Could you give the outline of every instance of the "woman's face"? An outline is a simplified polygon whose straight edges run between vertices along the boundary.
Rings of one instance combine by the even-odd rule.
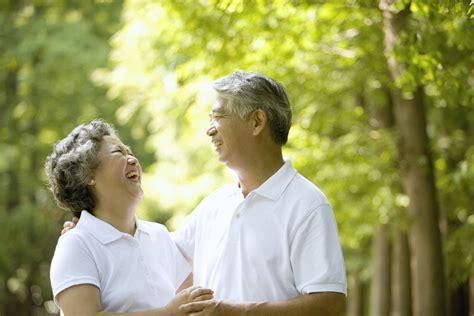
[[[100,149],[98,154],[99,158],[99,167],[93,171],[93,177],[95,183],[93,191],[99,201],[121,201],[125,198],[132,199],[139,201],[143,194],[141,183],[142,170],[138,160],[132,153],[129,148],[122,143],[116,136],[104,136],[100,145]]]

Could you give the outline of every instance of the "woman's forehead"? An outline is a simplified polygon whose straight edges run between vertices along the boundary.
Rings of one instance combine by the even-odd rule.
[[[106,147],[111,147],[115,145],[120,147],[124,147],[128,148],[128,146],[124,145],[120,139],[116,136],[112,135],[107,135],[102,137],[102,144],[108,146]]]

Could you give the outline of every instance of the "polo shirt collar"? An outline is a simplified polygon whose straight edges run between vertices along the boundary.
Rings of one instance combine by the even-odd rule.
[[[293,179],[297,172],[292,166],[290,161],[286,160],[280,169],[263,183],[262,185],[253,191],[254,193],[265,197],[272,200],[278,200],[291,181]],[[240,189],[237,182],[237,186],[236,190],[241,194]]]
[[[79,221],[76,228],[84,230],[90,233],[103,244],[106,244],[116,240],[124,236],[124,234],[108,223],[98,218],[91,214],[87,211],[83,210]],[[149,230],[140,220],[136,219],[136,224],[137,228],[135,233],[135,237],[139,230],[149,234]]]
[[[290,161],[286,160],[281,168],[274,174],[264,182],[261,186],[257,188],[254,192],[260,195],[268,198],[272,200],[278,200],[293,178],[297,172],[292,166]]]
[[[149,235],[151,234],[150,226],[145,224],[145,222],[141,220],[136,217],[136,231],[135,235],[139,231],[146,233]]]

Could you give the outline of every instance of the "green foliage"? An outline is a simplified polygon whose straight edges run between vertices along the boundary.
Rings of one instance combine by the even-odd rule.
[[[50,204],[51,210],[46,210],[37,206],[26,204],[16,208],[8,210],[0,209],[0,222],[2,226],[0,233],[0,240],[9,242],[2,242],[0,249],[1,256],[0,263],[0,273],[2,277],[2,283],[0,287],[9,291],[20,303],[41,306],[47,301],[52,299],[52,294],[49,285],[49,262],[52,257],[55,245],[61,225],[60,223],[65,220],[64,212],[54,209]],[[4,306],[13,302],[5,302],[6,297],[2,296],[0,300]]]
[[[384,90],[389,84],[382,44],[381,16],[376,6],[348,7],[342,3],[312,4],[294,4],[286,2],[276,6],[266,2],[249,3],[244,1],[220,2],[216,3],[167,1],[156,3],[145,1],[132,1],[126,5],[126,23],[113,39],[113,68],[101,79],[126,100],[128,110],[145,109],[153,118],[152,124],[155,132],[152,138],[157,152],[158,161],[148,176],[154,179],[145,188],[145,192],[156,192],[159,197],[154,203],[147,198],[145,213],[151,217],[157,205],[169,214],[175,214],[168,223],[172,226],[197,203],[199,199],[228,178],[215,171],[223,169],[211,155],[204,131],[212,97],[208,85],[211,80],[237,69],[262,72],[279,80],[287,87],[294,110],[294,126],[290,136],[287,154],[302,173],[320,185],[334,204],[345,249],[356,249],[367,253],[368,240],[375,226],[381,221],[386,222],[395,215],[393,197],[397,191],[392,184],[396,179],[393,159],[396,158],[393,137],[387,136],[369,123],[373,107],[382,106],[387,102]],[[361,227],[355,233],[344,228],[349,227]]]
[[[134,135],[134,130],[125,126],[116,119],[115,112],[121,101],[108,98],[106,89],[92,82],[96,69],[107,66],[110,48],[108,40],[120,25],[119,21],[122,5],[120,1],[108,3],[67,3],[37,1],[33,3],[24,2],[3,6],[0,12],[0,110],[0,174],[0,241],[0,315],[43,315],[54,310],[49,280],[49,264],[63,221],[70,216],[53,204],[44,179],[43,164],[54,143],[64,136],[75,126],[96,117],[101,117],[115,124],[123,138],[143,158],[145,167],[154,157]],[[129,122],[139,123],[140,115],[138,111],[129,118]],[[146,130],[138,139],[148,135]]]
[[[294,111],[294,121],[285,154],[301,172],[325,191],[334,208],[348,269],[362,271],[362,279],[370,278],[370,245],[373,232],[381,224],[391,223],[393,230],[404,229],[409,224],[403,212],[409,201],[400,188],[397,132],[392,129],[390,90],[397,85],[409,96],[419,87],[423,88],[427,113],[427,129],[433,154],[436,185],[444,229],[444,247],[449,279],[452,286],[464,282],[473,272],[472,243],[465,242],[473,239],[474,154],[473,103],[474,30],[471,4],[457,1],[401,0],[389,7],[397,13],[410,3],[409,28],[397,41],[393,56],[406,67],[395,83],[389,77],[383,43],[383,17],[377,1],[244,1],[240,0],[176,1],[117,1],[62,2],[36,1],[29,4],[3,1],[0,13],[0,170],[0,303],[2,315],[26,305],[27,313],[43,315],[51,296],[48,277],[49,262],[61,224],[68,215],[53,206],[45,185],[42,165],[53,144],[78,124],[96,117],[102,117],[115,124],[124,142],[131,146],[145,168],[144,198],[139,215],[175,227],[205,195],[232,177],[214,157],[205,131],[213,95],[209,82],[236,69],[262,72],[282,82],[288,91]]]
[[[395,1],[390,10],[400,11],[410,3],[409,31],[401,36],[394,51],[395,58],[407,67],[396,82],[392,82],[388,74],[383,46],[382,15],[377,2],[372,1],[315,3],[311,2],[235,1],[133,1],[126,3],[126,23],[113,39],[113,68],[104,74],[103,79],[113,92],[119,94],[127,101],[129,112],[141,108],[153,117],[154,141],[158,160],[148,176],[153,179],[144,191],[164,192],[156,202],[149,198],[145,212],[151,216],[156,205],[168,215],[172,226],[197,203],[198,199],[227,178],[214,172],[221,169],[206,146],[204,108],[209,109],[212,99],[207,82],[237,69],[262,72],[280,81],[287,87],[294,110],[294,123],[285,153],[302,173],[319,185],[328,196],[334,206],[349,269],[368,267],[370,238],[375,227],[386,222],[404,230],[409,224],[403,212],[410,200],[400,192],[399,161],[396,148],[397,135],[379,114],[390,106],[390,90],[395,84],[409,95],[419,86],[424,87],[428,112],[427,126],[437,167],[445,165],[448,153],[438,146],[448,143],[456,148],[457,169],[465,166],[466,150],[472,147],[472,143],[455,141],[458,136],[467,141],[468,122],[472,120],[472,53],[473,25],[467,14],[467,5],[451,1]],[[454,201],[456,196],[473,196],[445,184],[459,177],[459,172],[447,168],[436,170],[443,214],[451,218],[452,203],[470,211],[465,202]],[[460,131],[459,115],[465,129]],[[457,268],[448,264],[449,272]],[[454,254],[447,249],[447,256]]]

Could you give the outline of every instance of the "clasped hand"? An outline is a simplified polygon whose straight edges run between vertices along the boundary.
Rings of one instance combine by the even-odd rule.
[[[217,302],[213,300],[213,292],[211,289],[203,288],[198,286],[194,286],[183,290],[178,293],[165,307],[169,314],[173,316],[184,315],[195,313],[194,315],[208,315],[204,312],[208,307],[212,310],[212,307],[217,305]]]

